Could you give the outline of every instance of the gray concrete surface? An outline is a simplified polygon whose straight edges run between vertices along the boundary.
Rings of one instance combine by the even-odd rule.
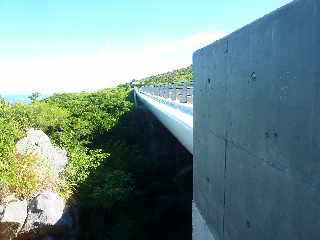
[[[219,239],[215,238],[209,229],[199,210],[194,202],[192,204],[192,220],[193,218],[192,227],[193,228],[192,235],[192,239],[205,240],[217,240]]]
[[[222,240],[250,239],[269,240],[320,240],[320,0],[298,0],[268,15],[216,42],[195,52],[193,57],[194,89],[194,200],[209,228],[213,232]]]

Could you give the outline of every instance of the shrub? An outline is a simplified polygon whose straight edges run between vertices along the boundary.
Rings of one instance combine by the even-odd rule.
[[[46,104],[52,104],[64,109],[69,112],[68,121],[60,132],[50,135],[58,145],[64,147],[68,151],[69,163],[61,180],[59,185],[59,189],[65,196],[69,196],[74,193],[81,187],[84,193],[86,188],[90,192],[95,190],[95,194],[81,194],[77,196],[88,198],[95,201],[112,202],[123,198],[114,193],[108,200],[104,197],[108,187],[100,187],[106,184],[106,178],[110,178],[111,174],[115,182],[118,177],[119,185],[124,178],[119,175],[113,175],[113,171],[119,171],[115,169],[108,168],[108,171],[102,171],[104,174],[98,174],[98,169],[104,168],[107,164],[110,157],[110,153],[100,149],[95,144],[96,138],[109,132],[117,125],[121,117],[132,109],[133,105],[128,99],[129,90],[126,86],[121,88],[103,90],[93,93],[63,94],[57,94],[45,100]],[[120,158],[117,161],[125,163],[128,159]],[[125,146],[121,146],[124,153],[125,151]],[[124,171],[122,175],[127,175]],[[106,190],[102,193],[102,189]],[[123,164],[118,164],[124,166]]]
[[[20,124],[19,128],[23,129],[30,128],[30,127],[42,129],[45,132],[50,134],[56,131],[61,131],[68,122],[69,112],[64,109],[57,106],[57,105],[45,103],[46,102],[39,102],[37,101],[32,104],[17,103],[11,106],[11,112],[12,118]]]
[[[131,110],[133,105],[128,99],[129,90],[127,86],[104,90],[93,93],[58,94],[43,100],[34,101],[30,104],[17,103],[12,105],[0,102],[0,182],[5,190],[24,198],[30,197],[38,191],[44,188],[54,188],[67,198],[84,186],[91,191],[86,196],[97,202],[109,202],[104,204],[110,206],[115,202],[124,200],[128,196],[133,184],[127,172],[126,159],[130,154],[130,150],[124,143],[118,144],[109,151],[117,149],[112,159],[112,167],[108,167],[109,152],[98,148],[94,143],[97,136],[104,135],[117,126],[122,116]],[[25,155],[15,155],[15,144],[17,140],[24,136],[26,128],[39,128],[47,133],[55,144],[67,150],[69,162],[57,185],[54,180],[51,167],[46,159],[42,159],[37,156]],[[101,174],[97,173],[99,168],[109,169]]]
[[[192,81],[193,77],[192,76],[192,64],[191,66],[184,68],[179,69],[169,72],[156,75],[152,76],[136,81],[135,84],[140,85],[150,85],[169,84],[176,84],[187,81],[187,82]]]
[[[120,170],[109,169],[109,171],[105,172],[105,176],[99,181],[95,182],[94,186],[89,196],[93,201],[97,205],[102,206],[107,208],[111,208],[115,203],[127,200],[130,196],[134,190],[132,177],[125,172]]]
[[[24,119],[22,115],[19,119],[18,116],[13,110],[12,106],[2,104],[0,107],[0,182],[3,187],[1,189],[6,189],[5,193],[14,193],[19,197],[29,198],[29,197],[40,189],[48,186],[52,182],[51,171],[48,166],[46,159],[41,159],[36,156],[26,155],[16,155],[15,148],[16,141],[24,135],[23,123]]]
[[[17,155],[17,157],[11,162],[10,167],[7,173],[8,177],[8,187],[11,192],[15,193],[17,197],[24,198],[29,198],[44,189],[50,188],[54,186],[55,180],[53,175],[52,168],[49,163],[46,159],[39,158],[38,156],[28,155]]]

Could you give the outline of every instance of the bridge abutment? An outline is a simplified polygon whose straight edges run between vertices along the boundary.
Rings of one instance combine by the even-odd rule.
[[[297,0],[218,41],[195,52],[193,59],[194,89],[194,200],[205,222],[216,240],[233,240],[242,239],[277,240],[320,239],[320,24],[320,0]],[[195,240],[204,238],[194,236]]]

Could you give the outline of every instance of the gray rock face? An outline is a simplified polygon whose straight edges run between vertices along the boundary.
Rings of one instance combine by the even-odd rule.
[[[21,201],[12,196],[10,196],[4,200],[4,205],[3,203],[0,207],[0,214],[1,218],[0,223],[0,239],[7,238],[11,237],[18,233],[22,227],[27,217],[27,206],[28,204],[26,200]]]
[[[18,227],[22,227],[27,216],[27,206],[28,204],[26,200],[21,201],[12,197],[9,202],[6,203],[2,205],[2,215],[1,222],[5,222],[16,223],[20,226]]]
[[[32,200],[29,205],[28,214],[24,227],[23,226],[23,231],[27,232],[34,229],[44,226],[56,226],[62,224],[59,224],[62,220],[63,215],[65,207],[65,203],[63,199],[56,193],[47,191],[40,194]]]
[[[31,239],[53,235],[57,234],[70,236],[76,234],[75,217],[71,209],[67,208],[64,200],[56,193],[49,191],[45,191],[40,194],[28,202],[25,200],[21,201],[11,196],[7,198],[5,203],[0,206],[0,210],[2,211],[0,225],[0,239],[11,239],[17,236],[21,237],[21,239]]]
[[[17,154],[28,154],[37,155],[44,158],[48,159],[52,165],[56,173],[61,173],[67,165],[68,161],[67,155],[66,151],[56,147],[52,144],[49,138],[43,131],[31,128],[27,130],[27,136],[17,142],[16,146],[16,150]]]
[[[74,224],[75,225],[76,218],[72,211],[75,210],[67,208],[65,201],[57,193],[47,190],[42,192],[32,199],[20,201],[12,195],[5,199],[1,199],[0,210],[0,239],[11,239],[18,236],[24,239],[31,239],[58,234],[68,235],[75,232]],[[36,156],[35,160],[37,161],[35,165],[36,171],[40,180],[47,170],[47,164],[50,168],[50,178],[53,173],[53,181],[58,180],[60,174],[65,168],[68,162],[67,152],[54,146],[47,135],[43,131],[34,129],[27,129],[27,136],[17,142],[16,147],[16,154]]]
[[[0,205],[0,223],[4,215],[5,207],[4,205]]]

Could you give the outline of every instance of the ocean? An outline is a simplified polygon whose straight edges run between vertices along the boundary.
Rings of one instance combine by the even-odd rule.
[[[32,101],[27,97],[30,95],[5,95],[3,96],[6,102],[13,103],[21,102],[22,103],[29,103]]]
[[[18,103],[16,102],[25,103],[31,103],[31,101],[28,97],[32,94],[28,95],[1,95],[0,93],[0,96],[3,96],[6,102],[11,103]],[[39,99],[43,99],[50,96],[51,95],[45,94],[47,95],[41,95],[40,94]]]

